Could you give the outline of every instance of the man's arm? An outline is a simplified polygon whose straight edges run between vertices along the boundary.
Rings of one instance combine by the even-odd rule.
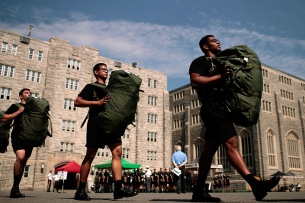
[[[190,73],[190,79],[192,87],[196,88],[195,89],[207,86],[227,77],[227,75],[230,75],[231,73],[230,68],[225,68],[221,73],[213,76],[208,77],[200,75],[201,74],[195,73]]]
[[[74,102],[74,106],[77,107],[86,107],[99,106],[104,105],[108,102],[109,98],[109,95],[106,95],[105,97],[101,99],[96,101],[92,101],[86,100],[79,96],[77,98]]]
[[[11,114],[4,114],[2,118],[3,123],[4,122],[7,122],[12,120],[17,116],[24,111],[24,107],[22,106],[20,106],[18,110],[15,112]]]
[[[178,167],[176,163],[175,162],[174,153],[172,156],[172,162],[176,169]]]

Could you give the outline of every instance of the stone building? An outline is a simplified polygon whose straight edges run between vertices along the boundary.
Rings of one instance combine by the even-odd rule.
[[[304,154],[305,134],[304,128],[305,120],[304,114],[305,108],[305,80],[299,78],[263,64],[263,92],[260,117],[257,124],[249,127],[236,126],[240,145],[239,146],[240,151],[245,161],[251,172],[255,175],[265,179],[269,179],[271,175],[278,171],[285,172],[291,171],[298,176],[295,176],[295,183],[304,181],[305,172],[304,171],[305,158]],[[199,157],[203,147],[203,136],[205,132],[205,128],[200,118],[200,103],[194,90],[189,84],[170,91],[170,110],[172,113],[172,148],[175,145],[181,145],[191,161]],[[223,170],[215,169],[210,172],[209,181],[213,175],[222,172],[227,172],[232,174],[232,178],[239,187],[241,178],[232,166],[228,162],[224,148],[220,146],[213,160],[214,164],[223,166]],[[293,178],[286,178],[279,184],[293,183]],[[245,189],[244,182],[241,187]]]
[[[170,167],[171,143],[170,117],[169,106],[169,94],[167,90],[167,76],[159,72],[136,66],[136,63],[129,64],[100,56],[98,49],[86,46],[73,46],[67,40],[51,37],[50,41],[44,41],[0,30],[1,51],[0,56],[0,110],[6,110],[11,104],[19,102],[18,92],[25,87],[30,88],[34,95],[47,99],[50,104],[50,110],[53,132],[53,137],[48,137],[44,147],[34,148],[32,155],[28,161],[25,170],[20,186],[23,189],[46,189],[48,172],[64,165],[73,160],[80,164],[85,155],[86,126],[79,128],[88,111],[88,108],[74,108],[74,100],[85,85],[95,81],[92,71],[93,66],[100,61],[106,63],[110,71],[122,69],[127,70],[141,77],[142,81],[140,99],[136,116],[135,127],[130,125],[123,136],[123,157],[129,161],[153,167]],[[0,190],[9,190],[13,183],[13,166],[15,157],[10,143],[7,154],[0,154]],[[111,151],[107,148],[99,150],[93,164],[102,163],[111,159]],[[77,174],[69,174],[65,184],[65,189],[76,189],[79,178]],[[88,182],[91,187],[94,176],[89,174]]]

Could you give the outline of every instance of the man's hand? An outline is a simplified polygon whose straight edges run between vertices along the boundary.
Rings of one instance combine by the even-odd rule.
[[[107,103],[108,103],[109,99],[109,95],[108,93],[105,97],[100,100],[97,101],[97,105],[99,106],[104,105]]]
[[[24,110],[24,106],[20,106],[17,112],[18,112],[18,114],[22,113]]]
[[[231,68],[228,66],[227,66],[221,71],[220,76],[221,74],[221,79],[226,79],[228,75],[229,76],[231,73]]]

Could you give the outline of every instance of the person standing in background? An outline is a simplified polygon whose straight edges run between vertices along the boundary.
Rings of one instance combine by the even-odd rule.
[[[50,170],[47,176],[48,180],[47,185],[47,192],[50,192],[50,189],[53,177],[52,172],[52,170]]]
[[[151,177],[152,173],[150,169],[149,170],[149,166],[146,166],[146,171],[145,175],[146,181],[146,190],[147,192],[151,192]]]
[[[179,176],[175,176],[175,180],[177,187],[177,194],[184,193],[185,193],[185,178],[184,180],[185,172],[185,165],[187,162],[187,157],[185,153],[181,151],[181,146],[178,145],[174,147],[176,151],[172,156],[172,161],[175,167],[181,170],[181,174]]]

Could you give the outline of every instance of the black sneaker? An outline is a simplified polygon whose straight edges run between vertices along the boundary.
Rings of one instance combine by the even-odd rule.
[[[120,190],[116,191],[116,189],[113,193],[114,195],[114,199],[120,199],[124,197],[130,197],[138,195],[138,193],[129,189],[125,189],[121,188]]]
[[[24,194],[20,193],[19,187],[14,187],[11,189],[10,198],[23,198],[26,196]]]
[[[279,183],[280,179],[280,177],[275,176],[269,180],[265,181],[259,181],[256,186],[255,185],[252,189],[253,195],[254,193],[255,198],[257,201],[261,201],[267,194],[267,192],[271,190],[273,188]]]
[[[87,194],[85,191],[86,190],[83,190],[79,191],[77,190],[74,197],[75,200],[79,200],[90,201],[91,199]]]
[[[221,199],[216,197],[211,197],[207,192],[203,191],[201,192],[194,192],[192,196],[192,200],[190,201],[195,202],[221,202]]]

